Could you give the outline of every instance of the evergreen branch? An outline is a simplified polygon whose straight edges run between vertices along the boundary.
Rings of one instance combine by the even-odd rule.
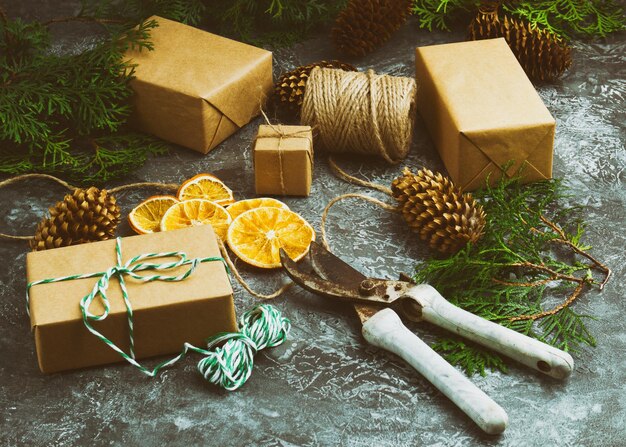
[[[564,38],[581,37],[605,37],[609,34],[624,29],[626,22],[623,5],[613,0],[500,0],[504,11],[527,21],[534,27],[540,27]],[[430,30],[434,28],[449,30],[449,23],[477,10],[478,6],[485,1],[473,0],[413,0],[412,11],[419,19],[419,26]]]
[[[612,271],[609,267],[598,260],[578,245],[578,241],[582,235],[582,227],[578,227],[576,235],[569,237],[562,228],[542,215],[539,216],[540,220],[555,232],[560,237],[552,240],[553,243],[561,244],[567,246],[577,254],[586,258],[592,262],[596,267],[605,273],[605,277],[598,289],[602,290],[612,275]]]
[[[327,0],[234,0],[230,2],[212,2],[207,7],[207,16],[209,20],[209,26],[223,34],[230,35],[245,41],[260,44],[284,45],[292,43],[303,38],[309,31],[322,24],[332,21],[348,0],[333,1]]]
[[[500,356],[490,351],[486,351],[477,345],[460,339],[461,338],[443,338],[432,345],[432,348],[437,351],[450,363],[461,367],[470,376],[476,373],[486,376],[486,369],[494,370],[498,369],[504,372],[508,372],[508,368]]]
[[[587,252],[588,248],[580,245],[584,227],[576,216],[577,209],[558,205],[566,196],[562,183],[557,180],[521,185],[518,181],[504,179],[495,187],[475,192],[474,196],[484,207],[487,219],[484,237],[476,244],[468,246],[448,259],[432,258],[417,266],[415,278],[416,282],[429,282],[453,303],[477,315],[566,350],[578,349],[582,345],[595,346],[595,341],[584,324],[584,319],[589,317],[575,313],[571,308],[572,304],[581,297],[585,289],[597,283],[591,275],[592,270],[603,273],[605,278],[601,285],[605,284],[611,269]],[[446,352],[450,350],[449,360],[463,367],[468,373],[479,372],[484,364],[501,370],[497,363],[488,363],[473,350],[456,343],[452,345],[435,345]],[[561,295],[566,297],[558,304],[548,309],[541,307],[544,301]],[[568,250],[555,252],[551,249],[555,244]],[[587,265],[578,261],[577,256],[592,262]]]
[[[75,55],[51,55],[48,29],[40,23],[25,23],[18,19],[0,22],[0,51],[0,69],[0,172],[13,174],[33,171],[61,173],[81,181],[102,181],[127,172],[133,167],[137,167],[151,154],[163,153],[164,143],[155,143],[152,137],[133,137],[126,148],[98,148],[84,144],[85,136],[90,135],[94,141],[103,138],[124,139],[120,132],[130,113],[129,99],[132,94],[129,83],[134,73],[132,65],[125,61],[124,54],[129,48],[151,50],[150,31],[157,25],[155,21],[146,21],[131,29],[111,29],[110,36],[91,49]]]
[[[45,26],[49,26],[53,24],[65,23],[72,22],[93,23],[105,24],[124,24],[129,22],[123,19],[101,18],[85,16],[68,16],[66,17],[62,17],[51,19],[41,23]]]

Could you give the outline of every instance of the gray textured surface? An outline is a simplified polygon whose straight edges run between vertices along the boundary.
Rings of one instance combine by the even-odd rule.
[[[588,323],[599,344],[575,356],[576,368],[568,383],[560,383],[513,364],[509,374],[491,373],[471,379],[508,411],[511,424],[503,436],[489,437],[481,434],[471,421],[399,359],[365,345],[354,311],[296,289],[274,302],[294,324],[288,343],[257,355],[253,378],[239,391],[230,394],[205,384],[196,372],[192,358],[150,380],[131,367],[123,364],[47,376],[39,372],[24,306],[26,246],[21,243],[0,242],[0,257],[7,263],[0,271],[0,445],[223,445],[312,446],[320,445],[385,446],[410,445],[441,446],[489,445],[498,446],[626,446],[626,306],[622,287],[626,263],[624,223],[626,215],[626,153],[624,149],[624,102],[626,94],[625,42],[623,33],[606,43],[575,43],[574,66],[561,82],[537,88],[558,123],[555,151],[555,175],[567,178],[589,223],[587,241],[594,246],[593,253],[613,267],[615,276],[602,293],[593,289],[576,302],[576,309],[599,318]],[[332,248],[366,274],[394,277],[401,271],[410,272],[425,250],[405,229],[401,220],[368,204],[346,202],[334,208],[329,229]],[[185,150],[173,150],[171,156],[153,160],[120,184],[138,180],[176,182],[202,171],[213,172],[232,186],[238,198],[254,197],[250,144],[260,121],[255,121],[204,157]],[[27,235],[47,208],[65,192],[46,183],[31,183],[0,191],[0,228]],[[384,48],[356,62],[361,69],[374,68],[379,72],[412,75],[414,46],[461,40],[463,35],[421,31],[411,22]],[[317,154],[311,198],[288,198],[284,201],[319,229],[320,214],[326,203],[338,193],[361,191],[332,177],[323,156]],[[276,73],[299,64],[334,56],[324,36],[275,53]],[[401,170],[374,160],[344,161],[346,169],[387,185]],[[441,169],[441,163],[420,124],[407,165]],[[31,9],[17,2],[8,5],[9,14],[43,18],[71,13],[74,2],[33,2],[40,6]],[[268,291],[284,280],[282,275],[241,268],[256,288]],[[125,213],[153,191],[139,191],[118,195]],[[237,309],[240,313],[256,302],[235,283]],[[82,38],[71,31],[60,33],[62,47],[71,49]],[[413,324],[411,328],[428,340],[429,328]],[[120,234],[130,234],[125,223]]]

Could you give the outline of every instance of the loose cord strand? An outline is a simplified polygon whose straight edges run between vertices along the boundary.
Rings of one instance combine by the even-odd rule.
[[[12,185],[21,181],[37,179],[44,179],[53,181],[59,184],[68,190],[73,191],[80,187],[71,184],[59,178],[48,174],[36,173],[31,174],[24,174],[11,177],[0,182],[0,189]],[[136,182],[107,189],[109,193],[115,193],[131,189],[146,187],[153,187],[167,190],[176,191],[180,185],[172,183],[146,182]],[[33,236],[21,235],[13,235],[4,233],[0,233],[0,238],[10,240],[24,240],[28,241],[33,239]]]
[[[351,198],[356,198],[368,201],[390,212],[396,213],[400,212],[399,208],[395,207],[375,198],[366,195],[355,193],[350,193],[338,196],[334,198],[328,203],[323,212],[320,225],[322,237],[322,243],[327,250],[331,251],[329,245],[326,235],[326,225],[330,208],[340,201]]]
[[[270,300],[279,296],[292,287],[293,283],[291,281],[270,294],[263,294],[256,291],[244,280],[230,257],[228,252],[223,242],[220,239],[219,244],[221,253],[232,273],[244,289],[249,293],[255,297],[264,300]]]

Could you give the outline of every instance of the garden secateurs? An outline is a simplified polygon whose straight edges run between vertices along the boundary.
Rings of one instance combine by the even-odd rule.
[[[284,250],[280,250],[282,265],[294,282],[311,292],[335,299],[352,302],[362,323],[362,332],[366,340],[373,345],[397,354],[411,365],[463,411],[485,432],[491,434],[503,433],[508,423],[508,416],[504,410],[465,376],[440,356],[412,332],[405,327],[392,307],[401,311],[409,320],[429,322],[505,355],[554,378],[565,379],[572,373],[573,359],[568,353],[468,312],[450,303],[428,284],[415,284],[407,280],[391,280],[368,278],[315,242],[312,242],[309,256],[313,272],[305,272],[301,263],[296,263],[290,259]]]

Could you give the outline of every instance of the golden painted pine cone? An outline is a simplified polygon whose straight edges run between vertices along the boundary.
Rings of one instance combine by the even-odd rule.
[[[468,29],[468,40],[475,40],[504,37],[522,67],[530,79],[537,81],[552,81],[558,79],[572,64],[571,49],[561,38],[547,30],[534,27],[528,22],[524,20],[512,18],[504,14],[500,16],[497,3],[489,2],[480,7],[478,14],[471,22]]]
[[[485,216],[482,206],[478,204],[469,193],[464,193],[447,178],[438,173],[434,173],[427,169],[423,169],[414,174],[406,167],[402,175],[394,180],[391,187],[393,196],[398,200],[403,217],[411,228],[418,233],[421,239],[428,242],[430,247],[446,254],[453,254],[460,250],[469,242],[475,243],[482,236],[485,225]]]
[[[351,56],[363,56],[384,44],[405,22],[410,12],[411,0],[350,0],[344,10],[340,12],[331,31],[331,37],[338,51]]]
[[[38,226],[34,238],[30,241],[31,248],[35,251],[110,239],[114,237],[116,228],[120,220],[120,209],[114,197],[105,190],[101,190],[95,187],[91,187],[87,189],[77,189],[71,194],[67,194],[62,201],[58,202],[49,209],[50,217],[43,219]]]
[[[357,68],[350,64],[335,60],[329,61],[321,61],[298,67],[293,70],[283,74],[276,83],[274,87],[275,97],[279,107],[295,116],[299,115],[303,101],[308,78],[312,70],[316,67],[340,69],[346,71],[357,71]]]

